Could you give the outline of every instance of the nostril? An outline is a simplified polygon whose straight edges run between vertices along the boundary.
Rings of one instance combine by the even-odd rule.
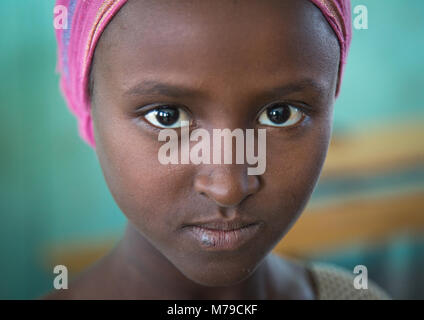
[[[198,175],[195,180],[194,187],[198,193],[212,200],[221,207],[233,207],[238,205],[246,199],[257,192],[260,184],[257,176],[249,176],[236,173],[240,171],[227,171],[215,172],[215,174],[202,175]]]
[[[221,202],[216,199],[214,201],[219,207],[224,208],[233,208],[239,205],[243,202],[249,197],[252,195],[250,194],[245,197],[241,198],[240,199],[239,201],[225,202]]]

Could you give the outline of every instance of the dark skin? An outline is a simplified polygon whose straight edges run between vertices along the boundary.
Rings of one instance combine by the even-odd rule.
[[[305,267],[270,253],[299,217],[311,194],[318,178],[325,158],[331,133],[333,108],[339,61],[339,46],[335,35],[317,7],[306,0],[246,0],[242,2],[225,0],[203,1],[138,0],[128,2],[106,28],[96,48],[93,69],[92,113],[97,154],[107,183],[115,200],[128,219],[128,225],[124,236],[115,249],[69,285],[69,289],[55,292],[47,298],[190,299],[313,299],[315,295],[310,276]],[[158,151],[163,142],[158,141],[158,128],[145,120],[139,110],[152,105],[179,105],[189,114],[194,126],[211,131],[215,128],[267,128],[266,172],[259,176],[249,176],[244,164],[161,165],[158,160]],[[187,222],[218,218],[230,220],[241,216],[261,222],[261,229],[254,239],[233,251],[204,251],[181,236],[181,226]],[[258,118],[266,105],[275,101],[292,105],[302,114],[302,120],[291,126],[272,126],[259,123]],[[165,90],[163,84],[152,91],[145,81],[154,81],[190,90]]]

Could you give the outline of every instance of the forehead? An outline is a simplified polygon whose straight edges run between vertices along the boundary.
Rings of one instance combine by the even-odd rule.
[[[245,0],[241,1],[219,0],[130,0],[112,21],[103,34],[97,47],[95,57],[96,67],[103,75],[102,80],[108,82],[113,81],[123,90],[130,88],[146,78],[161,78],[172,81],[201,82],[201,85],[225,83],[226,88],[233,83],[240,87],[275,81],[287,82],[305,79],[313,79],[322,86],[330,89],[335,86],[339,61],[339,46],[335,35],[317,7],[306,0]]]

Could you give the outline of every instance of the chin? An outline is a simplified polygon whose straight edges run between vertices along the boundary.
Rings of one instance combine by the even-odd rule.
[[[225,287],[237,285],[250,277],[259,265],[262,259],[260,258],[252,262],[252,256],[250,256],[246,262],[247,259],[236,259],[228,257],[221,257],[211,258],[206,262],[195,261],[189,265],[177,266],[177,267],[184,275],[186,277],[197,284],[209,287]]]
[[[247,272],[249,271],[243,271],[239,269],[237,270],[230,270],[222,269],[220,270],[216,270],[216,272],[211,271],[206,274],[204,273],[198,274],[185,274],[186,277],[197,284],[209,287],[227,287],[236,285],[242,282],[248,278],[252,275],[253,271]]]

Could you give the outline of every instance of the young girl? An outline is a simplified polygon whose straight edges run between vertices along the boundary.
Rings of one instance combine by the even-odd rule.
[[[320,173],[326,155],[332,128],[333,105],[339,90],[351,36],[350,7],[349,0],[105,0],[58,0],[68,11],[68,25],[66,29],[56,28],[61,86],[70,107],[78,118],[81,136],[95,149],[109,189],[128,221],[124,237],[111,252],[70,284],[68,290],[56,291],[47,297],[54,299],[355,299],[385,298],[385,294],[371,283],[366,291],[354,289],[352,272],[328,266],[295,262],[270,253],[296,221],[309,199]],[[180,138],[184,125],[191,131],[200,128],[212,133],[216,129],[266,129],[266,171],[261,175],[248,175],[246,163],[212,163],[162,164],[158,159],[159,148],[165,143],[158,140],[160,130],[173,128]]]

